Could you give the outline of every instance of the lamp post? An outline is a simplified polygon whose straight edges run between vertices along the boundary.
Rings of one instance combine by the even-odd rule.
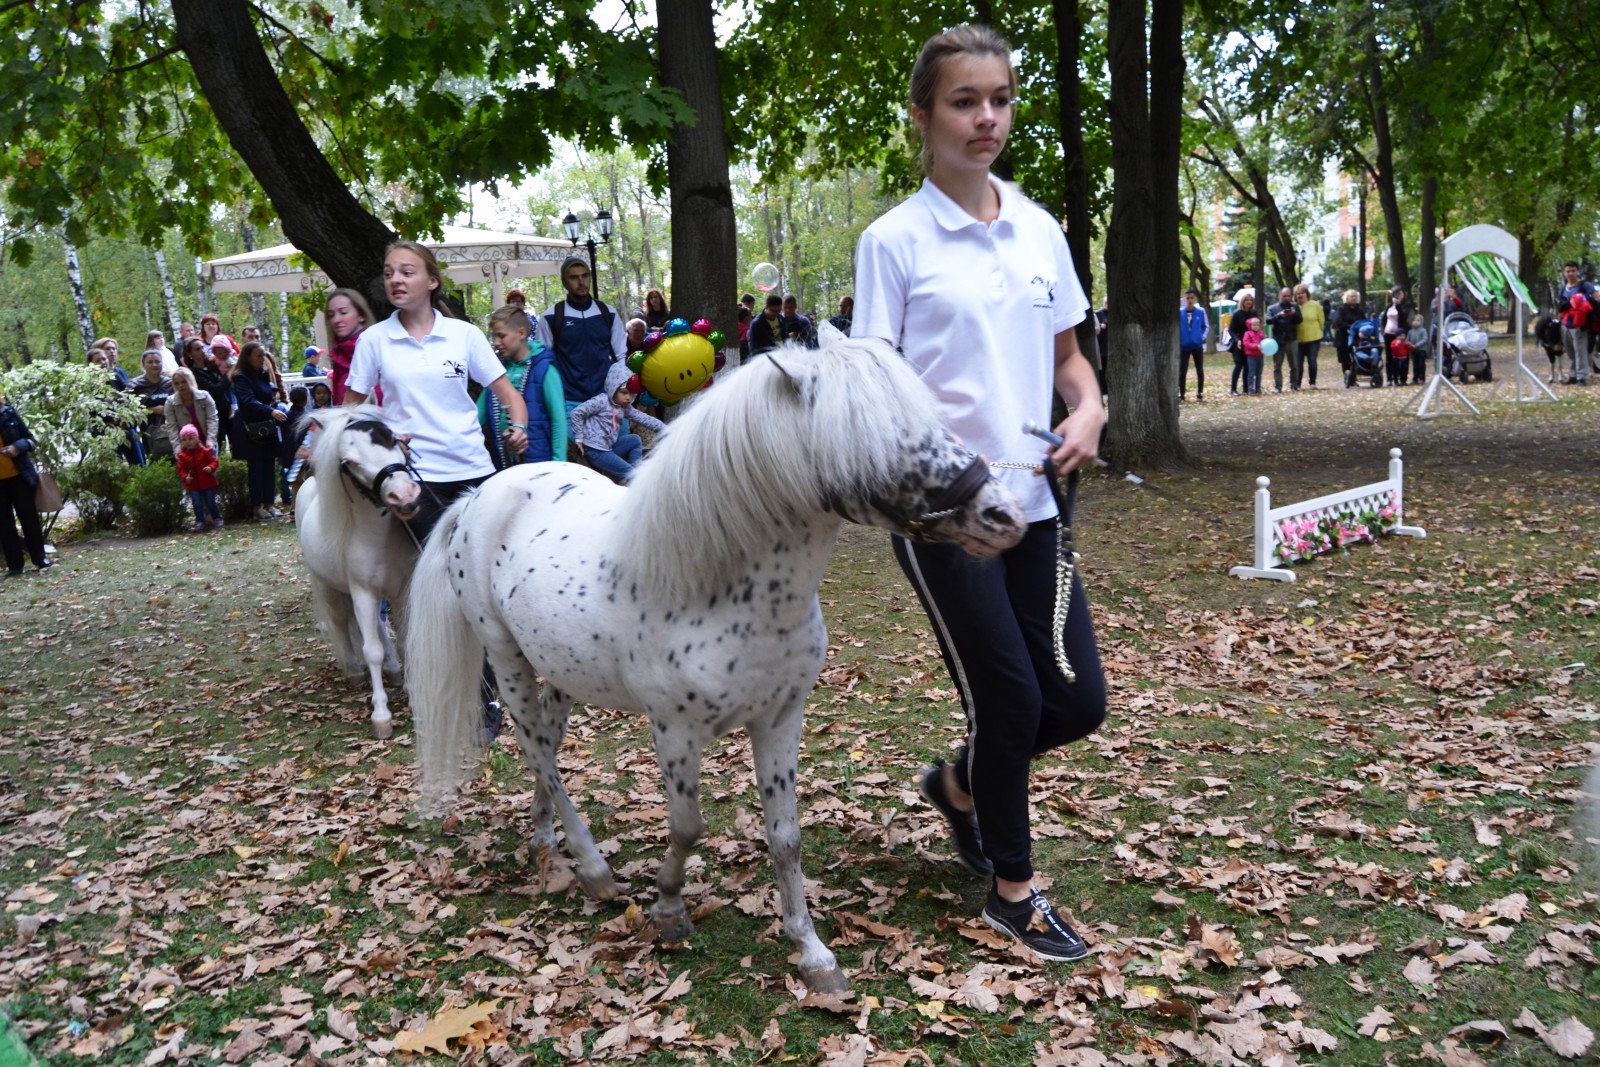
[[[599,244],[608,244],[613,230],[613,221],[610,212],[604,208],[595,211],[594,220],[595,229],[586,235],[581,234],[581,223],[577,216],[569,211],[562,221],[562,227],[566,236],[575,248],[581,243],[587,248],[594,288],[598,292],[598,284],[596,260],[597,235]]]

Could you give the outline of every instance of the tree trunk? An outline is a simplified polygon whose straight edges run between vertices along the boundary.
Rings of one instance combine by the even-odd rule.
[[[164,325],[171,343],[176,343],[180,335],[180,321],[175,293],[167,262],[163,251],[157,247],[153,253],[162,291]]]
[[[244,0],[172,0],[176,44],[183,50],[208,103],[233,146],[267,196],[279,216],[284,236],[325,271],[335,286],[353,288],[375,299],[374,307],[388,307],[381,285],[382,263],[387,246],[397,236],[357,200],[317,146],[278,79],[251,18],[251,5]]]
[[[290,337],[290,321],[288,307],[288,293],[280,293],[280,330],[287,357],[293,359],[291,350],[292,344]]]
[[[30,365],[33,361],[33,356],[28,342],[25,328],[20,317],[13,319],[11,324],[14,340],[13,347],[23,366]],[[12,365],[6,354],[0,352],[0,361],[4,362],[6,369],[10,369]]]
[[[1411,291],[1411,282],[1408,268],[1404,224],[1398,204],[1394,157],[1394,147],[1383,83],[1383,57],[1378,52],[1375,38],[1368,37],[1368,50],[1370,66],[1375,154],[1372,177],[1377,189],[1388,241],[1392,286]]]
[[[1065,225],[1065,235],[1080,284],[1093,305],[1094,284],[1089,207],[1089,188],[1081,114],[1081,57],[1082,23],[1077,0],[1052,0],[1057,46],[1055,76],[1058,98],[1057,128],[1063,155],[1063,183],[1061,209]],[[1086,317],[1077,329],[1078,346],[1094,363],[1098,361],[1093,317]]]
[[[712,0],[659,0],[657,5],[659,61],[662,85],[679,91],[697,116],[693,125],[676,125],[667,144],[675,314],[690,321],[706,317],[731,340],[732,363],[737,363],[737,329],[733,311],[737,297],[737,242]]]
[[[194,262],[194,270],[196,294],[195,324],[198,330],[199,319],[210,310],[210,293],[204,277],[204,260],[197,256]]]
[[[1109,6],[1108,33],[1114,200],[1106,247],[1107,288],[1119,298],[1110,318],[1108,388],[1112,401],[1106,449],[1113,459],[1124,464],[1170,465],[1188,460],[1179,437],[1176,362],[1178,350],[1178,164],[1184,64],[1181,47],[1182,0],[1151,0],[1149,50],[1146,54],[1145,4],[1120,3]]]
[[[1358,196],[1358,286],[1361,305],[1367,305],[1367,249],[1368,245],[1367,234],[1367,183],[1365,173],[1362,174]]]
[[[82,355],[86,357],[95,337],[94,328],[83,285],[81,269],[76,246],[63,235],[63,241],[68,279],[76,315],[77,323],[82,345]]]
[[[1431,326],[1435,318],[1436,304],[1434,289],[1438,286],[1436,274],[1436,260],[1438,252],[1437,227],[1434,209],[1438,188],[1438,178],[1430,175],[1423,180],[1420,210],[1420,279],[1416,302],[1423,311],[1425,323]]]

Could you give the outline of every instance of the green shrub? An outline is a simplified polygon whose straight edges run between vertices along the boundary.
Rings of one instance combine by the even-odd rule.
[[[79,516],[79,530],[84,533],[110,529],[123,514],[132,470],[137,470],[115,454],[107,455],[97,454],[59,473],[58,478],[64,497],[76,506]]]
[[[146,467],[134,470],[128,481],[125,494],[125,507],[138,536],[156,536],[168,534],[179,530],[186,519],[185,494],[172,463],[165,460],[156,460]]]
[[[252,516],[248,490],[248,468],[244,461],[234,458],[223,458],[217,473],[219,484],[217,495],[219,508],[225,520],[230,523],[249,520]]]

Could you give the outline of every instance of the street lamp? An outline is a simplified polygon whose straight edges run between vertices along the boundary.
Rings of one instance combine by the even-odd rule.
[[[613,231],[613,223],[611,213],[605,209],[600,209],[595,212],[594,219],[595,230],[585,235],[581,233],[581,223],[577,216],[570,211],[562,220],[562,226],[565,234],[574,247],[582,243],[587,249],[592,278],[597,291],[598,287],[596,260],[597,235],[599,244],[608,244]]]

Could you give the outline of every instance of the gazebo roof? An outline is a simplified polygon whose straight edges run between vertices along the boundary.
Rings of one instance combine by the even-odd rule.
[[[560,262],[575,251],[571,243],[565,240],[445,225],[442,238],[421,241],[433,250],[447,276],[456,283],[500,283],[509,278],[557,274]],[[205,278],[215,292],[306,292],[332,284],[320,270],[307,272],[289,261],[299,251],[291,244],[284,244],[205,262]]]

